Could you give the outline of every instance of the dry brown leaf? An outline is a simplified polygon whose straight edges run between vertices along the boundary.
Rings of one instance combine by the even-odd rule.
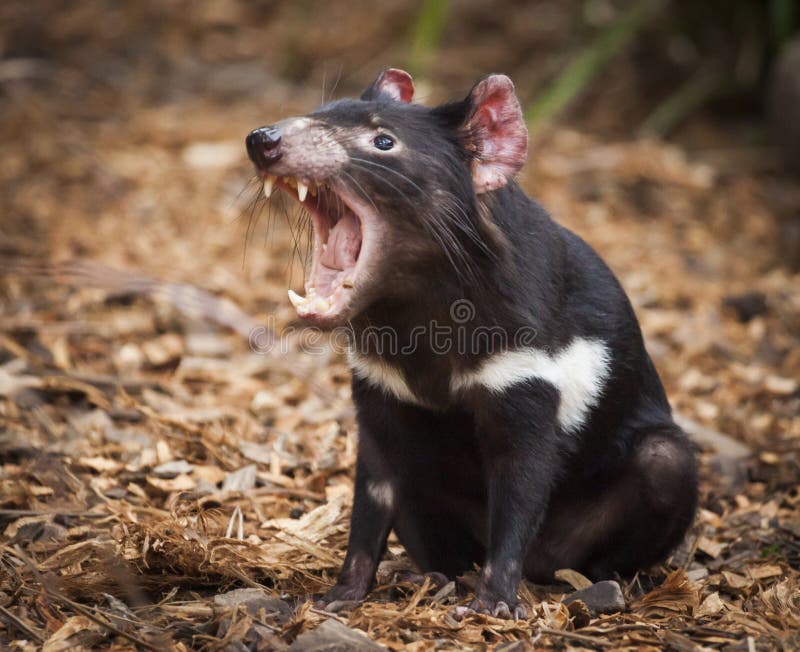
[[[42,647],[42,652],[67,652],[76,648],[87,648],[102,639],[101,629],[98,625],[85,616],[75,616],[70,618],[55,632],[49,637]]]
[[[185,491],[192,491],[196,486],[196,481],[190,475],[181,473],[173,478],[162,478],[151,476],[147,476],[147,485],[159,491],[166,493]]]
[[[77,460],[80,465],[98,472],[103,472],[114,473],[118,471],[122,468],[122,464],[110,458],[102,457],[82,457]]]
[[[720,597],[718,592],[713,592],[707,596],[699,606],[694,610],[693,615],[698,618],[705,617],[717,614],[727,607],[725,605]]]
[[[746,589],[752,586],[754,582],[753,578],[745,576],[729,571],[722,570],[722,574],[729,587],[736,589]]]
[[[632,610],[648,617],[663,617],[673,613],[684,614],[699,606],[699,598],[697,590],[691,584],[683,571],[679,569],[670,573],[661,585],[648,593],[632,606]]]
[[[750,575],[755,579],[763,579],[780,576],[784,574],[783,570],[780,566],[772,564],[765,564],[752,567],[749,570]]]
[[[697,544],[697,548],[701,551],[713,558],[717,559],[726,548],[726,544],[722,542],[712,540],[706,537],[699,537]]]
[[[592,582],[582,574],[572,569],[560,569],[555,572],[555,579],[566,583],[573,587],[576,590],[580,590],[592,586]]]

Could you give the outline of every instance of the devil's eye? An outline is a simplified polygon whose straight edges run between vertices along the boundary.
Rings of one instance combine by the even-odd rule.
[[[394,145],[394,141],[389,135],[382,134],[375,137],[373,141],[374,146],[379,150],[386,151],[392,149]]]

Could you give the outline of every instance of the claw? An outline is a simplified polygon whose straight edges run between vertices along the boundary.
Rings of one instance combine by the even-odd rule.
[[[331,613],[347,612],[352,610],[360,604],[360,600],[335,600],[335,601],[328,603],[324,610]]]
[[[477,598],[472,600],[468,606],[458,606],[451,612],[455,621],[460,621],[467,616],[478,614],[490,615],[498,618],[518,620],[523,620],[527,619],[527,609],[523,604],[519,603],[512,608],[505,601],[499,601],[486,605]]]
[[[457,606],[453,609],[452,613],[455,620],[460,621],[467,616],[474,615],[476,612],[468,606]]]
[[[495,617],[508,619],[512,619],[512,615],[508,605],[502,601],[498,601],[491,610],[491,614]]]

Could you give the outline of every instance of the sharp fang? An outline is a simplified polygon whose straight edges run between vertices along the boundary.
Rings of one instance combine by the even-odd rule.
[[[307,299],[298,295],[294,290],[288,289],[288,298],[295,308],[299,308],[303,306],[307,303]]]
[[[307,194],[308,190],[308,186],[303,182],[298,180],[297,183],[297,189],[299,201],[301,202],[305,201]]]
[[[275,177],[269,175],[265,175],[263,182],[264,194],[266,199],[270,198],[274,185]]]

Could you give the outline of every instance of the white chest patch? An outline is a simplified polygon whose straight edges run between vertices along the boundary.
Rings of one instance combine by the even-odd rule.
[[[450,389],[453,394],[476,387],[483,387],[494,393],[502,393],[514,385],[531,380],[539,380],[549,383],[558,390],[560,397],[558,416],[559,425],[566,431],[575,431],[585,423],[589,410],[598,404],[610,372],[611,356],[607,346],[600,340],[576,338],[566,347],[555,353],[550,353],[541,349],[527,348],[495,354],[486,360],[475,370],[451,378]],[[379,358],[351,353],[349,360],[352,371],[355,375],[402,401],[418,405],[426,405],[411,390],[400,371]]]
[[[491,357],[475,370],[451,379],[451,389],[455,392],[478,386],[482,386],[493,392],[500,393],[517,384],[530,380],[542,380],[552,385],[559,391],[560,399],[558,414],[559,425],[565,430],[574,431],[582,426],[590,409],[598,403],[610,371],[611,357],[606,345],[598,340],[576,338],[566,347],[554,354],[535,348],[529,348],[501,353]]]
[[[377,357],[361,355],[351,351],[348,357],[350,366],[353,374],[392,395],[399,400],[418,405],[422,404],[408,386],[403,375],[399,370]]]

